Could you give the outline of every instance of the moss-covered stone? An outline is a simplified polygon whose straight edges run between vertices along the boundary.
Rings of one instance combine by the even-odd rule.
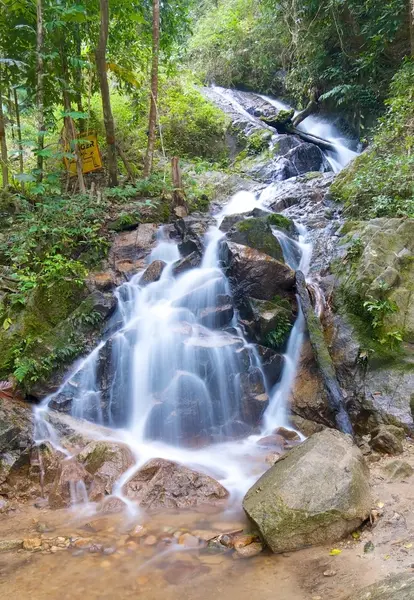
[[[259,479],[255,485],[248,491],[243,501],[243,506],[248,516],[257,527],[266,544],[276,553],[295,550],[310,544],[318,544],[337,540],[356,529],[369,515],[371,507],[371,496],[369,484],[369,472],[361,452],[353,443],[351,437],[329,429],[310,437],[306,442],[290,451]]]
[[[285,231],[289,233],[293,233],[295,229],[295,226],[292,220],[279,213],[273,213],[267,217],[267,222],[272,226]]]
[[[284,263],[283,252],[279,243],[273,233],[266,217],[264,218],[250,218],[235,224],[228,234],[228,236],[232,242],[248,246],[276,259],[280,262]]]

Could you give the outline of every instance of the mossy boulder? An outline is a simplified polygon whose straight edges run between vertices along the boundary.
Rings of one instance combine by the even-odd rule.
[[[233,242],[253,248],[268,255],[284,264],[283,251],[277,239],[273,234],[271,227],[266,218],[251,218],[238,222],[227,234],[228,238]]]
[[[273,552],[278,553],[300,549],[305,546],[321,544],[338,540],[355,530],[369,516],[371,507],[371,497],[368,468],[361,452],[354,444],[351,437],[334,430],[327,429],[310,437],[306,442],[290,451],[262,476],[247,493],[243,501],[244,511],[259,531],[265,542]]]

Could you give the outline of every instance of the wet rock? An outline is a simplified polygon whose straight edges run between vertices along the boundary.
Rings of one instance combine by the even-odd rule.
[[[92,477],[86,470],[83,465],[73,459],[62,462],[49,495],[49,506],[54,509],[68,507],[76,499],[80,500],[84,489],[87,489],[88,485],[91,481]]]
[[[141,286],[145,286],[157,281],[160,279],[166,264],[163,260],[155,260],[149,265],[141,277],[139,282]]]
[[[270,389],[280,380],[285,362],[283,355],[276,353],[273,349],[258,345],[257,349],[261,359],[262,369],[268,389]]]
[[[399,431],[403,431],[396,427],[390,426],[382,426],[372,434],[372,438],[370,444],[372,449],[378,452],[386,454],[395,455],[403,453],[403,445],[401,439],[394,434]]]
[[[410,573],[401,573],[390,577],[363,589],[359,592],[353,594],[346,599],[348,600],[411,600],[414,596],[414,574]]]
[[[369,485],[369,471],[362,455],[358,448],[353,445],[351,437],[332,430],[326,430],[314,435],[301,445],[290,451],[260,478],[258,482],[247,492],[243,502],[244,510],[257,528],[266,544],[276,553],[298,549],[309,544],[313,545],[337,540],[355,530],[370,514],[372,500]]]
[[[172,272],[175,276],[177,276],[191,269],[199,267],[201,263],[201,255],[197,252],[192,252],[192,253],[181,259],[175,263],[173,267]]]
[[[281,435],[273,434],[275,435],[270,435],[262,438],[257,441],[257,444],[262,447],[269,448],[275,448],[281,451],[286,444],[286,440]]]
[[[242,405],[241,410],[242,417],[244,422],[254,426],[258,425],[269,403],[269,398],[265,388],[265,384],[261,370],[256,367],[249,369],[249,372],[240,374],[241,401]]]
[[[127,505],[124,501],[117,497],[111,496],[113,497],[107,497],[98,505],[97,512],[104,514],[114,514],[123,512],[127,509]]]
[[[284,263],[283,251],[277,238],[273,235],[271,227],[266,218],[251,218],[238,222],[227,234],[227,238],[232,242],[250,247],[270,256],[282,263]]]
[[[288,441],[300,441],[300,437],[295,431],[288,429],[284,427],[278,427],[278,428],[274,430],[274,434],[280,436],[284,439]]]
[[[178,508],[192,508],[205,505],[212,506],[222,506],[228,497],[228,492],[222,485],[207,475],[197,472],[182,465],[163,459],[152,459],[137,472],[124,486],[124,492],[128,498],[136,500],[141,507],[153,509]]]
[[[242,546],[235,545],[235,550],[238,556],[245,559],[254,557],[258,555],[262,552],[264,548],[262,542],[253,542],[248,545]]]
[[[313,144],[309,143],[302,143],[292,149],[284,156],[293,163],[297,176],[297,174],[301,175],[309,172],[326,171],[330,171],[331,168],[320,148]]]
[[[385,465],[382,469],[384,473],[388,476],[391,481],[399,481],[406,480],[411,477],[414,473],[414,469],[410,464],[405,461],[397,460],[393,460]]]
[[[89,444],[77,455],[77,460],[83,465],[86,470],[93,478],[88,491],[88,496],[90,501],[98,501],[102,500],[104,496],[112,494],[112,489],[114,484],[122,474],[135,464],[134,456],[128,446],[114,442],[100,441],[96,441]]]
[[[22,548],[23,544],[23,540],[15,539],[11,539],[13,540],[0,540],[0,553],[3,552],[7,552],[15,550]]]
[[[306,437],[309,437],[314,434],[324,430],[325,426],[303,418],[297,415],[292,415],[292,413],[289,417],[290,424],[301,433]]]
[[[222,242],[220,249],[221,258],[227,268],[228,274],[238,288],[243,289],[243,293],[258,299],[266,300],[270,300],[282,291],[293,291],[295,280],[294,271],[286,265],[263,253],[249,247],[231,242]]]
[[[232,321],[234,314],[234,309],[232,303],[212,307],[201,310],[198,315],[200,324],[213,329],[222,328],[227,326]]]

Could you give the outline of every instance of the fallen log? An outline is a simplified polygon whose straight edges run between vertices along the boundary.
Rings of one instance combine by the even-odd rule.
[[[310,342],[312,346],[317,364],[320,371],[328,398],[329,405],[334,414],[336,424],[338,429],[342,432],[348,434],[353,435],[353,428],[348,414],[344,405],[343,394],[338,382],[333,362],[326,343],[322,326],[319,318],[314,311],[308,291],[305,278],[301,271],[296,271],[296,286],[301,302],[301,306],[307,326]]]
[[[312,134],[307,133],[300,130],[293,126],[291,133],[300,137],[303,141],[314,144],[321,148],[323,150],[335,152],[337,150],[335,145],[333,143]]]
[[[295,127],[293,118],[294,110],[289,110],[280,111],[275,115],[266,117],[264,116],[260,117],[260,120],[269,126],[275,129],[278,133],[283,134],[297,135],[299,137],[305,142],[315,144],[323,150],[333,152],[337,151],[335,145],[329,141],[314,135],[305,132]]]

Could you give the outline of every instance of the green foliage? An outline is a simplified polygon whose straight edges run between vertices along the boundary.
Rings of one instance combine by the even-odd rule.
[[[359,157],[338,176],[332,187],[333,196],[345,203],[348,214],[366,218],[389,216],[414,216],[414,157],[413,153],[414,135],[414,112],[412,104],[414,96],[414,63],[408,59],[394,78],[391,87],[391,93],[387,102],[388,110],[377,128],[372,148]]]
[[[270,225],[278,228],[284,230],[291,232],[294,230],[294,224],[292,220],[279,213],[273,213],[267,217],[267,221]]]
[[[352,240],[352,241],[348,249],[347,250],[346,256],[346,260],[353,261],[354,261],[360,258],[362,254],[364,246],[362,239],[358,237],[357,237]]]
[[[269,143],[271,136],[270,132],[264,131],[257,131],[247,137],[247,144],[246,146],[247,154],[253,156],[258,155],[269,148]]]
[[[287,316],[281,313],[278,317],[277,324],[274,330],[273,330],[266,335],[265,340],[266,345],[276,350],[281,350],[286,343],[292,328],[292,324]]]
[[[185,158],[199,157],[215,162],[225,161],[227,155],[227,149],[225,141],[225,134],[227,123],[224,114],[210,102],[206,100],[190,82],[183,80],[176,80],[164,85],[160,106],[160,121],[165,149],[171,155],[175,155]]]

